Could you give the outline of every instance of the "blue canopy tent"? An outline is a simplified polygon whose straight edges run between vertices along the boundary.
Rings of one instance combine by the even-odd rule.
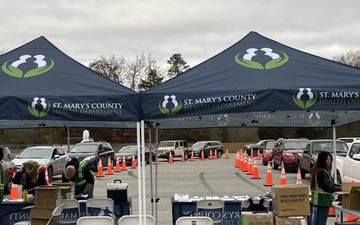
[[[143,119],[159,122],[161,129],[238,126],[261,127],[330,127],[335,124],[338,126],[360,120],[360,70],[356,68],[300,51],[277,42],[254,32],[250,32],[238,42],[216,55],[193,68],[167,81],[140,94],[141,107],[143,112]]]
[[[0,129],[15,128],[51,127],[114,127],[135,128],[135,122],[139,121],[138,93],[116,83],[93,71],[74,60],[62,52],[44,37],[39,37],[34,40],[0,56],[0,81],[1,85],[0,92]]]

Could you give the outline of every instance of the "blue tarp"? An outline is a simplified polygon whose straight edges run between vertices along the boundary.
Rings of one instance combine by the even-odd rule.
[[[140,94],[141,107],[144,119],[159,122],[161,128],[189,128],[235,126],[267,127],[330,127],[334,124],[341,125],[360,120],[360,73],[359,69],[297,50],[263,36],[255,32],[251,32],[238,42],[216,55],[193,68],[167,81]]]

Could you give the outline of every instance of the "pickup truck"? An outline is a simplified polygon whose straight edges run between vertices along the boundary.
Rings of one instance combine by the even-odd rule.
[[[298,153],[298,164],[301,171],[301,178],[304,179],[307,173],[311,173],[317,159],[318,153],[322,151],[326,151],[332,153],[333,153],[333,139],[318,139],[314,140],[310,140],[308,144],[304,150]],[[341,140],[336,140],[336,165],[337,183],[341,183],[343,180],[343,170],[344,168],[343,163],[345,159],[348,149],[346,142]]]
[[[360,141],[356,139],[352,144],[346,155],[345,159],[343,161],[344,166],[343,173],[344,181],[347,182],[360,182],[360,171],[359,173],[360,167]]]

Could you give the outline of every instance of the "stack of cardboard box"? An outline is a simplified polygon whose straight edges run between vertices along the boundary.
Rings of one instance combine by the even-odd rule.
[[[68,183],[56,182],[52,182],[52,186],[54,187],[58,187],[60,190],[61,194],[60,198],[63,199],[74,199],[75,191],[75,187],[73,183]]]
[[[53,210],[60,204],[60,193],[61,193],[59,188],[50,186],[40,186],[35,188],[34,208],[32,208],[30,212],[31,224],[34,225],[46,225],[49,219],[51,218]],[[53,218],[52,223],[49,225],[53,225],[58,224],[58,219],[60,218]]]
[[[309,188],[309,186],[297,184],[298,185],[278,185],[272,186],[272,190],[273,200],[272,200],[275,225],[302,225],[307,224],[307,218],[310,214]]]

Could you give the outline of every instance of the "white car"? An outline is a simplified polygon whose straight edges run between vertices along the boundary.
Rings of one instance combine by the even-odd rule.
[[[349,149],[350,147],[354,141],[359,140],[360,140],[360,137],[339,137],[341,138],[337,138],[337,140],[342,140],[346,142],[348,146]]]
[[[347,182],[360,182],[360,140],[355,140],[352,144],[350,148],[347,153],[346,157],[343,162],[343,173],[344,181]]]

